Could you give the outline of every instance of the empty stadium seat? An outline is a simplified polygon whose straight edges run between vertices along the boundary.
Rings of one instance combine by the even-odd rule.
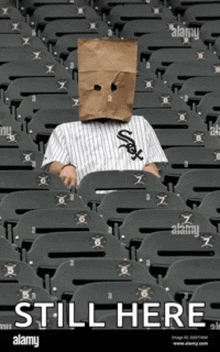
[[[163,33],[152,33],[143,35],[138,38],[139,52],[139,59],[148,61],[150,56],[156,51],[162,49],[182,49],[186,48],[190,50],[191,49],[195,49],[199,51],[203,51],[208,50],[206,46],[200,39],[196,40],[193,38],[173,36],[170,33],[167,32]]]
[[[11,261],[19,261],[20,259],[20,253],[17,251],[15,249],[11,242],[7,239],[2,236],[0,236],[0,258],[1,260],[5,259],[9,259]]]
[[[54,274],[60,264],[69,260],[69,264],[73,265],[76,258],[92,259],[108,259],[119,258],[122,260],[128,260],[128,251],[125,249],[117,238],[106,232],[100,231],[73,231],[71,232],[57,232],[44,234],[37,237],[26,254],[27,261],[37,273],[45,274],[49,269]]]
[[[184,27],[184,25],[180,22],[175,19],[169,20],[171,19],[161,19],[160,21],[156,21],[153,19],[139,19],[135,20],[132,20],[126,23],[125,24],[119,35],[120,35],[121,38],[133,39],[137,39],[142,35],[152,33],[160,33],[167,32],[171,31],[172,28],[176,26]]]
[[[88,283],[99,282],[107,283],[112,282],[138,282],[146,280],[149,283],[156,284],[156,280],[152,277],[144,266],[133,260],[123,260],[120,258],[111,259],[105,258],[98,259],[92,258],[81,259],[77,258],[71,264],[71,261],[66,261],[60,264],[51,280],[51,290],[50,294],[54,296],[58,299],[62,299],[66,295],[73,296],[77,288]]]
[[[197,63],[206,62],[214,64],[219,61],[218,57],[212,51],[205,49],[206,50],[201,50],[194,48],[166,48],[164,49],[159,49],[155,51],[151,54],[149,59],[146,65],[154,72],[159,72],[164,73],[171,64],[175,62],[185,63],[190,62]]]
[[[178,301],[177,297],[180,295],[190,296],[198,286],[206,282],[219,281],[219,268],[220,258],[201,258],[197,259],[185,259],[179,260],[173,263],[169,268],[165,276],[162,280],[162,284],[165,289]]]
[[[134,211],[127,215],[122,225],[120,226],[119,231],[120,240],[127,248],[132,246],[136,246],[140,245],[142,241],[148,234],[156,231],[160,231],[171,230],[173,226],[178,224],[182,226],[189,225],[199,225],[200,231],[207,231],[216,232],[216,229],[209,221],[201,212],[190,210],[182,209],[184,210],[170,209],[146,209],[142,210],[138,210]]]
[[[186,147],[182,148],[175,147],[171,148],[166,148],[166,155],[169,162],[162,170],[162,177],[168,178],[169,177],[179,178],[185,171],[192,170],[203,170],[204,173],[209,170],[213,169],[215,170],[219,168],[219,155],[218,148],[214,148],[208,147],[202,149],[203,152],[201,154],[201,149],[198,147]],[[201,136],[202,139],[202,133]]]
[[[199,211],[203,214],[213,223],[217,223],[217,227],[218,225],[219,227],[220,217],[219,213],[220,203],[219,199],[220,191],[214,191],[205,195],[202,200],[200,204],[197,209]]]
[[[117,28],[121,28],[128,22],[132,20],[141,19],[151,19],[158,20],[164,19],[171,20],[175,20],[175,16],[173,14],[170,9],[162,5],[156,5],[145,3],[147,4],[133,4],[117,5],[112,8],[106,17],[108,23],[114,30]]]
[[[182,20],[187,23],[185,24],[188,26],[192,26],[201,27],[205,22],[213,20],[217,20],[220,19],[220,4],[218,3],[211,4],[205,3],[207,4],[201,4],[193,5],[186,9],[186,10],[183,15]]]
[[[45,171],[30,171],[24,170],[20,171],[16,170],[17,171],[0,171],[0,201],[5,195],[14,191],[31,190],[51,190],[66,191],[67,188],[59,176]]]
[[[169,231],[154,232],[145,237],[136,252],[137,260],[149,269],[155,276],[162,275],[164,276],[164,272],[166,273],[171,264],[181,259],[215,258],[219,258],[220,254],[219,252],[220,248],[219,243],[220,237],[218,233],[202,232],[197,228],[191,228],[185,229],[180,227],[176,227]]]
[[[180,62],[175,62],[168,67],[163,75],[163,78],[166,83],[169,87],[173,89],[177,86],[178,89],[182,87],[183,83],[187,81],[189,79],[195,77],[202,77],[206,76],[214,77],[218,76],[218,72],[220,67],[220,63],[217,59],[215,63],[203,62],[185,62],[184,65]]]
[[[130,190],[130,191],[139,189],[150,190],[164,191],[167,189],[156,176],[150,173],[137,170],[129,170],[127,171],[107,171],[93,172],[86,175],[81,181],[77,189],[77,194],[81,196],[85,204],[90,206],[95,205],[93,206],[99,205],[104,195],[110,192],[115,191]]]
[[[65,95],[59,94],[41,94],[39,95],[31,96],[23,98],[20,104],[16,109],[14,113],[16,118],[20,122],[24,122],[26,119],[29,120],[33,117],[36,112],[43,109],[73,109],[73,114],[75,109],[78,110],[79,102],[78,94],[76,95],[69,95],[63,94]],[[31,135],[31,131],[30,129],[28,131]]]
[[[34,100],[33,96],[46,94],[63,95],[78,95],[78,87],[76,83],[71,78],[67,79],[65,77],[61,80],[60,78],[52,77],[46,77],[48,78],[40,77],[26,77],[24,78],[19,78],[11,82],[8,87],[5,91],[4,98],[6,103],[10,104],[13,102],[19,102],[24,98],[22,97],[31,96]]]
[[[219,170],[205,169],[207,170],[197,170],[187,171],[181,175],[177,183],[174,188],[175,192],[180,195],[187,204],[200,204],[204,196],[209,193],[215,191],[220,190],[219,183],[219,178],[220,174]]]
[[[215,91],[210,93],[208,93],[202,96],[196,108],[197,112],[199,115],[202,121],[209,123],[210,122],[217,122],[217,118],[219,117],[219,113],[220,105],[219,107],[220,89],[219,91]],[[215,135],[219,136],[218,132],[218,128]],[[211,136],[213,133],[211,134],[211,129],[210,132]]]
[[[13,192],[5,196],[2,200],[0,206],[0,211],[1,217],[0,224],[4,225],[7,222],[18,222],[22,215],[27,212],[31,210],[42,209],[55,209],[59,208],[64,209],[78,208],[88,210],[88,209],[79,197],[74,193],[66,189],[66,192],[52,191],[45,192],[43,191],[23,191]]]
[[[79,209],[54,209],[34,210],[23,214],[17,224],[13,229],[13,237],[16,245],[20,247],[27,243],[32,243],[36,238],[42,234],[55,232],[62,231],[102,231],[107,232],[108,228],[98,213],[88,210],[77,208]]]
[[[133,211],[143,209],[165,208],[168,209],[188,209],[183,200],[172,192],[157,191],[147,190],[138,190],[128,191],[124,190],[110,193],[104,196],[100,204],[97,208],[98,213],[101,214],[105,222],[111,226],[112,226],[114,222],[122,223],[127,215]]]

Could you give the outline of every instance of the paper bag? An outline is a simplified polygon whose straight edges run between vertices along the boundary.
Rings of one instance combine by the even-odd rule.
[[[137,65],[137,42],[133,40],[124,40],[116,39],[101,38],[97,39],[78,39],[78,73],[79,95],[79,117],[81,121],[103,118],[107,118],[125,121],[129,120],[132,114],[132,110],[136,83]]]

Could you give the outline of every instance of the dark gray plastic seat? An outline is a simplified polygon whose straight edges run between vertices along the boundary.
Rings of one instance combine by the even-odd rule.
[[[56,273],[51,279],[51,295],[55,296],[57,299],[61,299],[66,294],[73,296],[77,288],[88,283],[99,282],[107,283],[112,282],[135,282],[146,281],[149,283],[156,284],[156,279],[152,277],[145,267],[133,260],[123,260],[123,258],[107,259],[109,258],[93,259],[82,259],[76,258],[73,263],[69,262],[63,262],[57,269]]]
[[[44,234],[36,238],[27,254],[27,262],[33,267],[36,272],[51,270],[56,271],[59,265],[67,261],[72,265],[74,265],[74,261],[79,258],[84,259],[108,259],[119,258],[123,261],[128,259],[128,252],[122,245],[118,239],[105,231],[82,231],[76,230],[65,232],[57,232]]]
[[[193,225],[194,226],[198,225],[201,232],[207,231],[216,232],[216,229],[209,221],[201,212],[190,210],[182,209],[184,210],[166,209],[146,209],[144,210],[140,210],[134,211],[127,215],[123,223],[119,229],[120,241],[128,248],[132,246],[140,245],[143,239],[150,233],[161,231],[168,231],[172,230],[173,226],[186,226],[186,228]]]

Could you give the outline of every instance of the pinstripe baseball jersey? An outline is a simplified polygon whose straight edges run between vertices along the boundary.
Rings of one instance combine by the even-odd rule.
[[[143,116],[132,116],[128,122],[112,120],[106,120],[102,121],[98,120],[89,121],[85,122],[77,121],[61,124],[56,127],[50,136],[42,165],[45,168],[54,161],[64,164],[71,164],[75,166],[77,171],[77,183],[79,184],[81,179],[87,174],[94,171],[115,170],[142,170],[144,166],[150,163],[167,163],[167,159],[164,152],[152,127]]]

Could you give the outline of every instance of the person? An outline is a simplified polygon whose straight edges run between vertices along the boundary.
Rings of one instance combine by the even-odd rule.
[[[132,106],[134,98],[137,62],[137,42],[132,40],[120,40],[99,38],[97,39],[78,39],[78,47],[79,103],[79,121],[64,123],[57,126],[50,136],[44,157],[42,167],[59,176],[67,186],[77,187],[84,176],[89,173],[97,171],[118,170],[141,170],[152,173],[160,178],[159,170],[162,164],[168,162],[166,156],[152,127],[144,116],[132,115]]]

